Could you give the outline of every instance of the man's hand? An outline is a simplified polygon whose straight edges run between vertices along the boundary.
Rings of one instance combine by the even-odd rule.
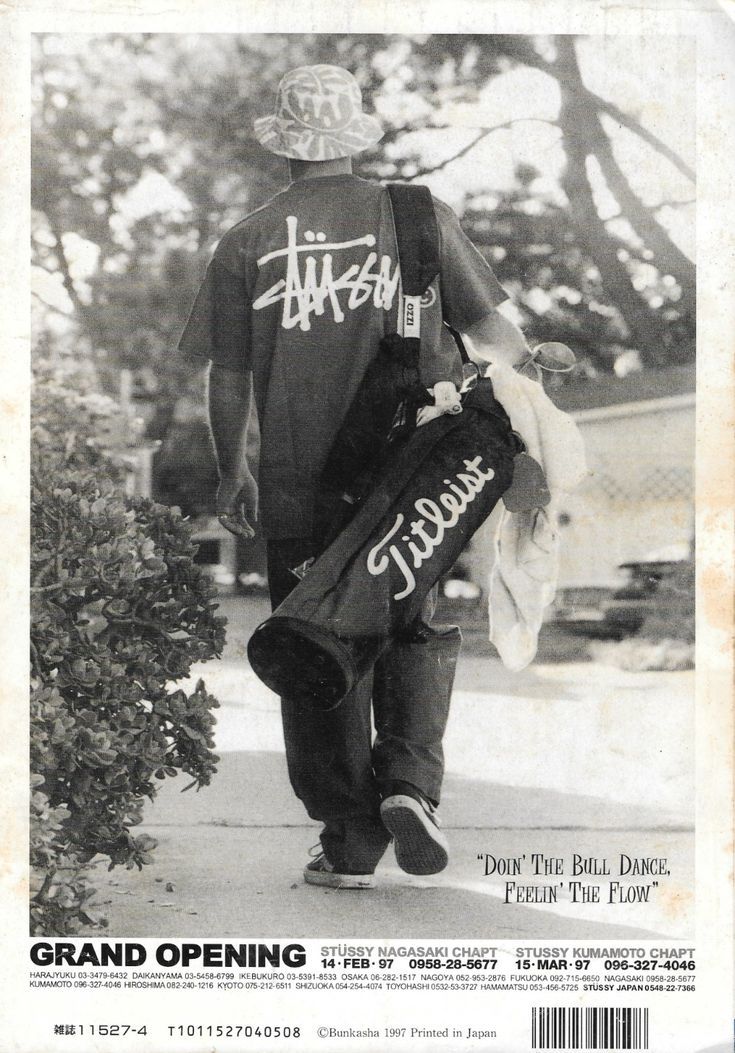
[[[257,483],[248,468],[240,468],[237,474],[222,474],[218,488],[216,506],[218,519],[227,530],[236,535],[248,539],[252,538],[255,532],[249,521],[256,519],[258,502]]]
[[[247,437],[252,387],[252,374],[225,369],[212,363],[209,372],[208,397],[210,425],[218,462],[220,482],[217,494],[216,510],[219,521],[231,533],[249,539],[255,535],[251,522],[257,516],[257,485],[247,465]]]
[[[456,414],[462,412],[462,407],[459,393],[454,383],[450,381],[442,381],[436,383],[433,388],[428,390],[433,394],[434,404],[421,407],[417,414],[417,426],[421,426],[444,414]]]

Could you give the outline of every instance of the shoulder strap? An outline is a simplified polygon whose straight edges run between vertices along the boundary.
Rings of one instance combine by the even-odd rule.
[[[421,298],[439,271],[440,264],[438,230],[430,191],[426,187],[402,184],[388,184],[388,190],[397,244],[400,272],[399,325],[398,331],[404,339],[414,342],[414,350],[417,355],[421,332]]]
[[[422,297],[440,270],[439,233],[431,193],[427,187],[418,185],[388,184],[388,190],[392,206],[400,264],[403,295]]]
[[[420,300],[434,279],[440,272],[440,247],[438,226],[431,193],[427,186],[394,183],[388,185],[400,266],[402,300],[400,304],[402,332],[403,337],[420,337]],[[450,328],[464,364],[470,361],[459,333]]]

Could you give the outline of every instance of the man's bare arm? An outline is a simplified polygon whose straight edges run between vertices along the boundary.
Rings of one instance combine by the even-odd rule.
[[[248,538],[255,534],[250,522],[257,517],[257,486],[247,463],[247,433],[252,401],[252,374],[228,370],[211,363],[208,377],[208,402],[210,426],[215,447],[220,477],[217,499],[217,513],[222,525],[233,533]]]
[[[523,334],[517,326],[496,309],[471,326],[462,334],[470,354],[485,361],[514,366],[525,360],[531,352]]]

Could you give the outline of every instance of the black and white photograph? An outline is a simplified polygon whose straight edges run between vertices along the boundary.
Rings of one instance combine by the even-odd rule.
[[[39,863],[31,915],[39,933],[78,931],[106,913],[115,936],[276,931],[314,936],[337,919],[345,937],[363,934],[366,920],[406,936],[504,929],[547,937],[576,928],[587,936],[639,931],[686,936],[692,890],[695,330],[693,41],[578,37],[49,35],[34,41],[34,303],[37,347],[33,433],[33,728]],[[588,860],[620,853],[632,861],[608,904],[544,901],[516,864],[524,850]],[[628,875],[654,843],[673,873],[660,892]],[[55,876],[46,863],[56,824],[75,831]],[[397,308],[417,298],[420,331],[410,337]],[[369,898],[329,893],[371,887]]]
[[[24,905],[31,988],[84,986],[88,1010],[60,1013],[65,991],[37,991],[47,1050],[435,1050],[640,1049],[722,1053],[720,1019],[671,1039],[669,1016],[701,996],[703,852],[730,853],[703,815],[702,749],[722,757],[712,692],[727,652],[707,665],[731,614],[717,599],[731,557],[713,558],[723,505],[703,491],[716,478],[701,452],[703,432],[731,458],[731,437],[714,431],[716,348],[702,338],[702,240],[718,230],[699,187],[720,155],[702,156],[701,40],[674,18],[656,33],[632,16],[624,31],[549,18],[524,31],[472,31],[471,20],[395,30],[385,14],[363,32],[345,18],[304,31],[281,16],[272,30],[240,18],[231,32],[158,22],[32,25],[27,38],[30,251],[29,566],[25,567],[30,655],[28,880]],[[118,1015],[91,1012],[95,987],[145,1011]],[[150,1024],[158,987],[162,1001],[188,1010]]]

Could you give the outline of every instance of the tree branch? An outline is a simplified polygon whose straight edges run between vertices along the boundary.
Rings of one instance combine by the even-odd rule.
[[[621,125],[627,128],[669,160],[680,172],[692,182],[696,180],[695,173],[674,150],[669,147],[633,117],[612,103],[586,88],[585,92],[601,112],[605,113]]]
[[[565,126],[567,149],[578,157],[591,156],[597,160],[601,173],[621,212],[653,255],[655,263],[660,272],[672,274],[681,288],[680,306],[693,316],[695,309],[695,268],[693,263],[672,240],[663,226],[657,221],[652,210],[643,205],[615,158],[610,138],[605,134],[596,105],[585,90],[576,54],[573,38],[565,36],[559,39],[557,63],[564,86],[561,118]]]
[[[47,309],[69,320],[70,314],[62,310],[58,307],[48,302],[35,290],[31,290],[31,295],[40,301],[41,304]],[[52,274],[53,272],[44,267],[42,268],[47,274]]]
[[[61,232],[52,219],[47,215],[50,230],[56,242],[56,252],[58,259],[64,287],[72,302],[76,310],[80,315],[84,315],[85,311],[85,306],[82,302],[75,287],[67,257],[63,245]]]
[[[648,206],[651,212],[655,212],[663,208],[682,208],[696,205],[696,199],[691,199],[680,201],[672,200],[664,200],[652,206]]]
[[[540,118],[529,118],[514,118],[500,124],[488,127],[482,127],[478,129],[478,135],[458,152],[436,165],[420,169],[409,178],[414,179],[434,173],[443,169],[468,153],[482,140],[497,130],[508,129],[521,122],[553,123]],[[431,125],[425,130],[444,130],[456,127],[452,125]]]
[[[669,160],[677,169],[691,181],[695,182],[695,173],[672,148],[668,146],[653,133],[644,127],[637,119],[626,113],[615,105],[584,86],[582,90],[599,111],[605,113],[621,125],[627,128]],[[515,36],[498,35],[494,39],[508,57],[546,73],[559,81],[559,73],[554,64],[545,59],[526,41]]]
[[[579,242],[599,271],[603,287],[620,312],[632,340],[646,356],[650,364],[657,365],[666,363],[667,330],[665,323],[633,286],[631,276],[618,255],[618,244],[608,231],[598,212],[588,174],[586,162],[601,134],[597,109],[581,90],[581,77],[577,64],[573,38],[565,36],[559,38],[557,63],[559,82],[562,87],[562,101],[559,118],[563,133],[567,164],[562,176],[562,186],[569,204],[569,214],[576,229]]]

